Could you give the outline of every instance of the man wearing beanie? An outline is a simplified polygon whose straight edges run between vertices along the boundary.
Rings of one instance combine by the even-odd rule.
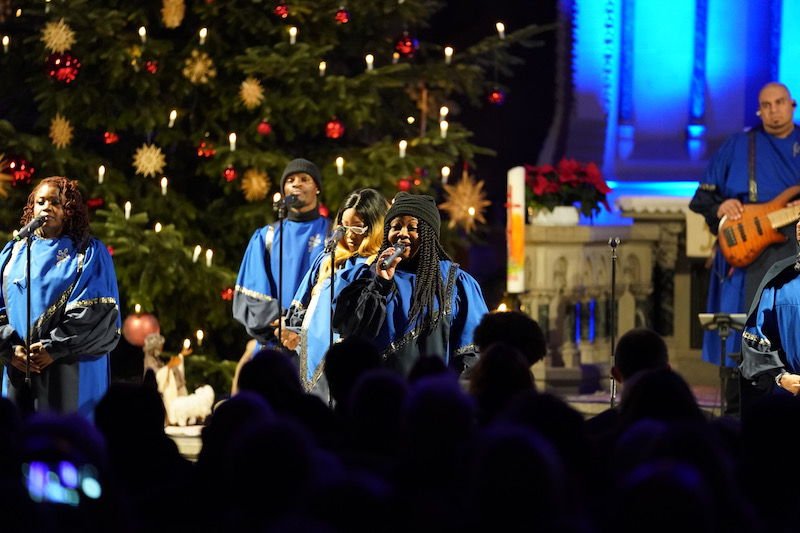
[[[322,253],[326,236],[329,230],[329,221],[319,214],[318,196],[321,190],[321,173],[314,163],[305,159],[293,159],[286,167],[281,178],[281,190],[289,206],[286,219],[272,223],[256,230],[249,243],[240,267],[233,298],[233,314],[235,319],[244,325],[248,333],[260,343],[257,349],[275,341],[274,335],[275,321],[289,305],[303,277],[318,255]],[[282,261],[280,256],[281,242],[283,240]],[[282,270],[282,283],[279,288]]]
[[[473,364],[478,354],[473,342],[474,329],[488,310],[478,283],[449,258],[439,242],[441,220],[435,201],[431,196],[399,192],[385,217],[383,244],[373,265],[362,265],[343,274],[344,282],[349,283],[338,296],[333,325],[343,337],[353,335],[371,339],[383,353],[383,360],[387,366],[407,375],[421,355],[436,355],[443,358],[448,366],[460,374]]]

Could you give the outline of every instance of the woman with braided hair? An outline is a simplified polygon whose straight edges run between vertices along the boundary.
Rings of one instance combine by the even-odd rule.
[[[353,335],[371,339],[382,352],[386,365],[407,375],[420,355],[437,355],[459,373],[468,368],[477,356],[477,351],[472,342],[473,332],[482,317],[488,310],[478,283],[451,260],[438,241],[441,221],[434,199],[429,196],[399,192],[385,217],[384,240],[374,265],[361,265],[342,276],[350,283],[339,293],[333,325],[344,337]]]
[[[16,400],[22,398],[27,360],[30,355],[31,387],[36,410],[80,414],[91,418],[95,406],[107,390],[110,374],[109,353],[118,343],[120,327],[117,284],[112,260],[105,244],[90,236],[87,209],[76,182],[63,177],[50,177],[40,181],[29,197],[20,222],[24,225],[35,219],[44,219],[44,223],[27,239],[8,242],[0,254],[0,358],[4,365],[3,394]],[[25,347],[28,332],[27,307],[28,283],[31,289],[31,346]],[[26,251],[30,244],[31,276],[26,275]]]

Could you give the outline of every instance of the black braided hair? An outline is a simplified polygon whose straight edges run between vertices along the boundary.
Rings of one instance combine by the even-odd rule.
[[[408,317],[408,321],[412,322],[419,317],[422,317],[420,336],[424,336],[430,333],[433,327],[434,297],[438,300],[440,306],[444,306],[445,290],[444,281],[440,272],[440,260],[452,260],[442,247],[437,234],[431,226],[422,219],[418,219],[419,243],[419,249],[415,257],[410,260],[410,265],[416,265],[416,280],[413,290]],[[391,221],[387,220],[384,227],[384,240],[377,256],[393,245],[387,240]]]

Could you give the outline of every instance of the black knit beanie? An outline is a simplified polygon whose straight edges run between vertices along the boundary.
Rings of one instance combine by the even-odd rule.
[[[320,191],[322,190],[321,181],[321,175],[317,166],[309,160],[298,158],[288,163],[281,177],[280,186],[281,193],[283,194],[285,182],[290,175],[300,173],[306,173],[311,176]]]
[[[405,192],[399,192],[394,198],[393,202],[386,214],[385,218],[387,227],[395,217],[404,215],[411,216],[424,221],[433,229],[438,237],[440,233],[441,220],[439,212],[434,198],[428,195],[418,195]]]

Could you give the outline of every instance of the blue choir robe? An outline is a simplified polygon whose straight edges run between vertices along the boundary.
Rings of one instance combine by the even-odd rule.
[[[785,369],[793,373],[800,373],[800,329],[797,324],[800,320],[800,274],[795,268],[796,258],[790,257],[775,264],[764,278],[758,292],[758,297],[751,306],[742,336],[742,346],[743,360],[741,366],[743,378],[759,382],[759,376],[766,375],[772,378]],[[767,380],[767,384],[771,386],[771,380]]]
[[[710,275],[707,308],[708,313],[744,313],[749,308],[761,279],[772,264],[794,254],[794,225],[789,225],[781,230],[789,239],[787,243],[772,245],[747,268],[732,268],[718,251],[715,255]],[[750,203],[749,196],[748,132],[741,132],[728,139],[713,157],[700,184],[700,190],[712,191],[717,200],[692,210],[702,213],[714,234],[717,230],[716,210],[723,199],[736,198],[743,203]],[[800,135],[797,128],[786,138],[780,139],[766,133],[760,128],[756,128],[755,170],[758,203],[768,202],[789,187],[800,184]],[[719,365],[720,340],[716,331],[706,331],[703,337],[703,360]],[[726,353],[739,353],[741,347],[741,336],[732,334],[727,341]],[[726,358],[726,366],[736,365],[730,358]]]
[[[305,390],[327,400],[329,396],[328,386],[323,374],[325,356],[330,346],[331,334],[330,327],[332,306],[335,302],[335,295],[340,292],[343,284],[343,275],[350,270],[367,262],[366,258],[356,255],[349,258],[337,268],[335,279],[333,301],[331,293],[331,277],[327,278],[317,287],[320,270],[324,260],[330,258],[330,254],[320,254],[300,284],[287,316],[287,325],[300,329],[300,342],[297,349],[300,378]],[[339,341],[340,335],[334,331],[333,342]]]
[[[404,270],[400,264],[391,280],[385,280],[375,274],[374,267],[363,264],[343,274],[344,285],[336,299],[334,326],[344,337],[354,335],[371,339],[381,351],[385,365],[407,375],[421,355],[433,355],[441,357],[449,367],[461,374],[477,361],[478,351],[473,342],[474,329],[488,310],[480,287],[474,278],[450,261],[440,260],[440,274],[445,286],[445,307],[435,301],[434,313],[436,318],[433,329],[426,335],[421,335],[420,327],[422,318],[418,316],[412,324],[408,319],[412,296],[417,277],[416,273]]]
[[[274,339],[272,322],[276,320],[289,305],[303,278],[315,260],[323,252],[325,239],[329,228],[329,220],[318,215],[310,220],[297,220],[285,219],[281,222],[268,225],[255,231],[248,245],[238,273],[233,302],[233,317],[245,326],[247,332],[263,346]],[[283,266],[282,289],[279,294],[278,287],[280,276],[280,248],[283,240]]]
[[[37,410],[80,414],[91,419],[96,405],[105,393],[110,381],[110,352],[117,344],[120,334],[120,321],[118,288],[112,259],[105,245],[92,237],[82,246],[66,236],[55,239],[31,238],[31,343],[41,342],[55,361],[39,374],[31,373]],[[3,383],[4,394],[14,399],[24,384],[24,373],[11,366],[10,359],[14,345],[24,345],[28,330],[27,314],[26,241],[8,243],[0,254],[2,269],[2,287],[0,305],[0,351],[5,368]]]

